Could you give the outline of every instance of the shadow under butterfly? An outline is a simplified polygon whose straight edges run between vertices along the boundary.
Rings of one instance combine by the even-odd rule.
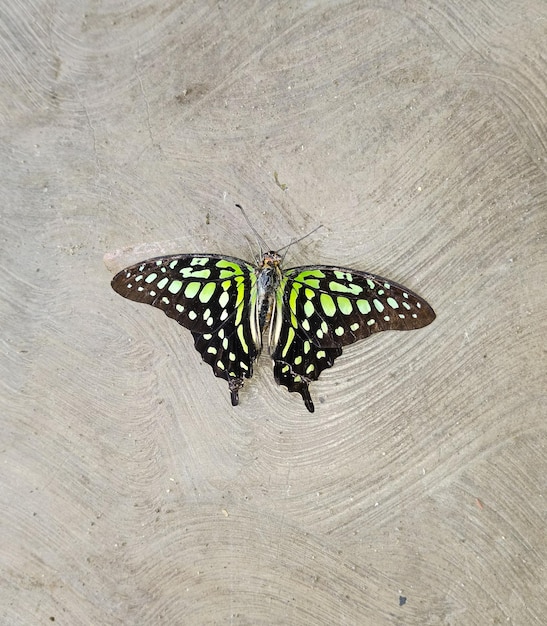
[[[298,240],[279,250],[262,253],[256,265],[234,257],[215,254],[180,254],[153,258],[133,265],[117,273],[112,280],[112,288],[123,297],[155,306],[192,332],[196,349],[217,377],[227,379],[233,407],[239,404],[239,392],[246,378],[252,378],[254,363],[261,351],[265,334],[274,366],[275,382],[301,394],[308,411],[315,411],[308,386],[342,354],[342,348],[379,331],[420,329],[435,320],[434,310],[425,300],[407,288],[388,279],[362,271],[334,266],[310,265],[282,270],[283,257],[280,253]],[[264,244],[240,206],[236,205],[240,208],[260,243]]]

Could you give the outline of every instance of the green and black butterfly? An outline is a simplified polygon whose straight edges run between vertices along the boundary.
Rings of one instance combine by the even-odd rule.
[[[300,393],[308,410],[313,413],[314,407],[308,388],[310,382],[317,380],[324,369],[331,367],[345,346],[383,330],[411,330],[426,326],[435,319],[435,312],[426,301],[402,285],[370,273],[345,268],[319,265],[301,266],[282,271],[280,252],[269,251],[254,265],[238,258],[215,254],[181,254],[150,259],[121,270],[112,280],[112,288],[125,298],[157,307],[192,332],[196,349],[212,368],[215,375],[228,381],[232,405],[237,406],[244,379],[252,376],[254,363],[261,352],[264,332],[268,330],[268,344],[274,364],[275,381],[292,392]]]

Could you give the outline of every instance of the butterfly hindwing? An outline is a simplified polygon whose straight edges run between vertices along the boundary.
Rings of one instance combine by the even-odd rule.
[[[119,294],[133,301],[146,303],[161,309],[167,315],[192,332],[196,348],[205,362],[211,366],[215,375],[228,381],[233,405],[238,404],[238,390],[242,387],[244,378],[252,377],[253,364],[262,347],[253,340],[249,316],[250,302],[255,282],[254,266],[236,258],[210,254],[182,254],[151,259],[124,269],[113,278],[112,287]]]
[[[403,286],[373,274],[343,268],[324,266],[304,266],[286,270],[281,286],[282,292],[282,320],[279,336],[272,357],[274,361],[274,374],[277,382],[287,387],[289,391],[301,393],[307,409],[313,412],[314,408],[308,388],[309,383],[318,379],[323,370],[332,366],[335,360],[342,352],[342,347],[369,336],[373,333],[385,330],[408,330],[420,328],[432,322],[436,316],[429,304],[419,296]]]

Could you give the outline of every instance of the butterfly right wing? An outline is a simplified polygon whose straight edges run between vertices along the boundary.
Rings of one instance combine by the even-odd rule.
[[[252,376],[253,364],[260,352],[261,338],[253,335],[250,315],[256,296],[256,280],[253,266],[240,259],[212,254],[181,254],[150,259],[126,268],[114,276],[111,285],[117,293],[128,299],[149,304],[162,310],[167,315],[192,332],[196,348],[204,361],[211,366],[215,375],[228,381],[233,406],[238,405],[238,391],[243,385],[243,380]]]
[[[313,413],[314,407],[308,387],[310,383],[318,379],[323,370],[332,366],[336,358],[342,354],[343,347],[368,337],[374,333],[387,330],[411,330],[421,328],[431,323],[435,318],[435,312],[424,299],[404,286],[395,282],[370,273],[352,269],[318,265],[293,268],[286,271],[277,296],[279,313],[277,341],[272,357],[274,361],[274,375],[278,384],[286,386],[290,392],[300,393],[308,410]]]

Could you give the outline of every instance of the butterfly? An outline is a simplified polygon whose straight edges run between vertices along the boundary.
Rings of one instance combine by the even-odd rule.
[[[322,371],[331,367],[345,346],[383,330],[411,330],[428,326],[435,318],[434,310],[425,300],[402,285],[370,273],[336,266],[308,265],[283,270],[281,251],[268,251],[254,264],[238,258],[217,254],[179,254],[149,259],[126,268],[115,275],[111,284],[115,292],[128,299],[153,305],[191,331],[196,349],[217,377],[227,380],[233,407],[239,404],[239,392],[246,378],[251,378],[254,364],[261,351],[266,333],[276,382],[301,395],[308,411],[313,412],[314,406],[308,384],[318,379]]]

